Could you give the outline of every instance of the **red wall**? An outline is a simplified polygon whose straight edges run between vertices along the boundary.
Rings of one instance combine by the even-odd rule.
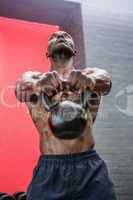
[[[20,74],[27,70],[44,71],[48,70],[49,63],[45,56],[46,47],[48,38],[52,32],[58,30],[58,26],[53,26],[44,24],[40,24],[16,20],[9,19],[0,17],[0,192],[6,192],[10,193],[14,192],[18,190],[25,190],[31,180],[33,168],[37,161],[39,154],[39,139],[37,131],[32,122],[26,108],[24,104],[19,104],[16,100],[14,94],[13,86]]]

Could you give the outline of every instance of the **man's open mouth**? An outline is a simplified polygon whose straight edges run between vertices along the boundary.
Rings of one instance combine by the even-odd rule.
[[[53,47],[52,56],[53,57],[58,54],[59,55],[63,54],[67,56],[68,57],[69,57],[73,56],[75,52],[74,53],[74,49],[68,44],[64,42],[66,41],[62,40],[59,40],[56,44],[54,48]]]

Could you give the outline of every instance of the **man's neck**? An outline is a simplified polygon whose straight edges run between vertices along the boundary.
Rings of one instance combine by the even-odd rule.
[[[70,72],[74,69],[73,63],[73,59],[68,60],[70,61],[64,62],[60,62],[62,61],[55,62],[51,61],[51,66],[50,71],[56,71],[61,75],[64,77],[68,76]]]

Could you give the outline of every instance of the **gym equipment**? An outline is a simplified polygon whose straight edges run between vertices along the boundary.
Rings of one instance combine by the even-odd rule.
[[[15,198],[14,197],[7,194],[4,194],[0,196],[0,200],[15,200]]]
[[[8,195],[6,193],[2,192],[0,192],[0,197],[4,196],[2,195]]]
[[[80,100],[79,102],[75,102],[68,100],[67,100],[53,104],[51,99],[44,91],[42,94],[45,101],[44,105],[48,112],[50,112],[50,115],[48,119],[49,124],[52,131],[55,136],[56,137],[60,139],[73,139],[79,137],[83,132],[86,126],[87,121],[87,117],[86,110],[88,108],[88,104],[87,101],[91,94],[91,93],[88,88],[86,91],[80,94]],[[65,81],[63,81],[63,89],[64,91],[67,87],[67,84],[69,84]],[[73,93],[74,89],[72,88],[71,87],[69,91],[72,91]]]
[[[16,199],[18,199],[19,196],[25,192],[22,191],[18,191],[14,193],[13,192],[13,197]]]

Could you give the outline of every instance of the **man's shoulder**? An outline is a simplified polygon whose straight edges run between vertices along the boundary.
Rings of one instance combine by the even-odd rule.
[[[88,73],[92,73],[98,68],[92,67],[86,67],[82,69],[82,71],[88,74]]]
[[[21,76],[22,78],[27,79],[38,79],[45,73],[37,71],[30,71],[32,70],[24,72],[21,74]]]
[[[86,67],[82,70],[85,72],[90,73],[96,73],[94,72],[103,73],[107,73],[107,70],[103,68],[99,67]]]
[[[23,71],[22,76],[31,76],[29,77],[34,76],[38,76],[43,74],[43,72],[35,71],[30,70],[25,72],[24,73]]]
[[[100,67],[99,67],[87,66],[89,67],[85,67],[84,70],[94,70],[92,71],[97,70],[104,70],[104,68]]]

